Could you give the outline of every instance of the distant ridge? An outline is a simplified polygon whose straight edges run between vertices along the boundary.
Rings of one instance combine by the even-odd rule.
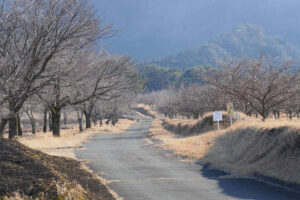
[[[200,65],[217,66],[218,61],[225,61],[231,58],[245,56],[254,58],[258,57],[260,53],[279,59],[297,58],[300,57],[300,49],[286,40],[280,37],[268,35],[262,26],[251,24],[243,24],[238,26],[228,33],[222,34],[199,46],[198,48],[186,50],[175,55],[171,55],[155,61],[153,63],[161,66],[174,68],[185,69]]]

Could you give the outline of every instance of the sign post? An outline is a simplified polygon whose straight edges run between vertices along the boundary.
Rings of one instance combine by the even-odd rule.
[[[230,101],[227,105],[227,111],[230,116],[230,125],[232,128],[232,117],[234,114],[234,110],[233,105]]]
[[[223,116],[222,111],[215,111],[217,112],[213,112],[213,121],[218,123],[218,130],[220,130],[220,121],[224,120],[223,119]]]

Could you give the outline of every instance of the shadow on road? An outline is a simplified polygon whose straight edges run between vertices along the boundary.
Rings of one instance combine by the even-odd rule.
[[[247,178],[233,178],[226,176],[228,173],[213,168],[209,165],[204,165],[201,170],[201,174],[205,177],[209,179],[217,180],[219,186],[223,191],[223,193],[231,196],[237,198],[243,199],[266,200],[300,200],[300,194],[294,191],[290,191],[279,187],[276,187],[272,185],[255,179]]]

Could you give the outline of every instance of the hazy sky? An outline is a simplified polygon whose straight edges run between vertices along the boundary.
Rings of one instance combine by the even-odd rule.
[[[243,23],[251,23],[264,26],[269,33],[279,35],[299,45],[300,45],[300,0],[91,0],[98,10],[100,15],[104,18],[106,23],[112,23],[116,29],[120,30],[119,34],[102,44],[112,52],[114,52],[131,55],[134,58],[142,60],[150,60],[198,46],[217,34],[229,31],[237,25]]]

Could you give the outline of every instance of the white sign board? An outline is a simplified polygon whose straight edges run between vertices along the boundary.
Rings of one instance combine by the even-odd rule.
[[[235,111],[233,118],[235,119],[239,119],[240,121],[241,117],[240,114],[236,112]]]
[[[218,122],[223,120],[222,113],[222,111],[216,111],[218,112],[213,112],[213,120],[214,122]]]

